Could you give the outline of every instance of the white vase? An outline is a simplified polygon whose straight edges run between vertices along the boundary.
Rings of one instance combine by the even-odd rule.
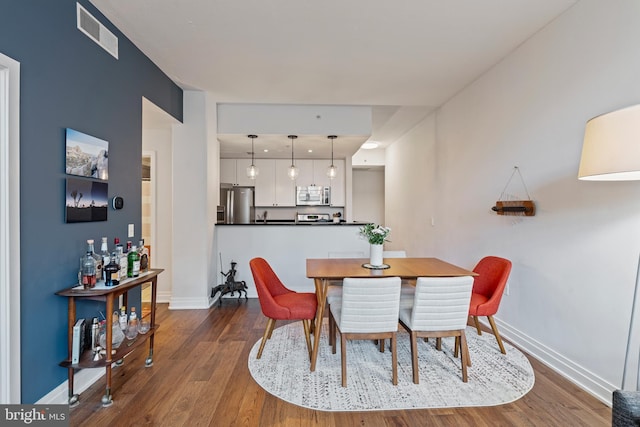
[[[371,244],[370,247],[370,264],[373,266],[382,266],[383,264],[383,244]]]

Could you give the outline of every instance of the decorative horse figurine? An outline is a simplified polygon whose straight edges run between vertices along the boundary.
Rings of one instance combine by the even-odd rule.
[[[222,275],[226,278],[225,283],[217,286],[212,289],[211,298],[214,298],[217,292],[220,292],[221,294],[219,298],[219,306],[221,306],[222,300],[222,296],[229,293],[233,296],[237,290],[238,292],[238,299],[240,299],[242,295],[242,292],[244,292],[245,299],[249,300],[248,299],[246,288],[247,290],[248,288],[245,281],[235,281],[235,274],[238,272],[234,269],[237,263],[232,261],[231,264],[231,269],[227,273],[221,272]]]

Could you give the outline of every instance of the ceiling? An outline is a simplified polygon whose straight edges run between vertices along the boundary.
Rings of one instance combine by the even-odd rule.
[[[361,105],[373,107],[371,140],[379,142],[382,148],[397,140],[427,115],[476,79],[578,0],[402,0],[395,2],[384,0],[327,0],[321,1],[293,0],[91,0],[94,5],[122,31],[142,51],[182,88],[210,92],[218,102],[234,103],[330,105]],[[246,154],[250,146],[246,135],[221,135],[221,152]],[[256,142],[256,156],[261,152],[257,141],[270,142],[269,149],[288,152],[286,135],[261,136]],[[330,143],[316,149],[318,156],[326,157],[330,151]],[[301,136],[295,143],[296,151],[312,136]],[[344,153],[353,150],[344,137]],[[360,137],[355,147],[367,138]]]

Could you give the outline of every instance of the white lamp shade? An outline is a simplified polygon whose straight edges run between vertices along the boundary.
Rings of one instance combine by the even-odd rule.
[[[607,181],[619,181],[640,180],[640,105],[636,105],[598,116],[588,121],[586,125],[578,178],[582,180]]]

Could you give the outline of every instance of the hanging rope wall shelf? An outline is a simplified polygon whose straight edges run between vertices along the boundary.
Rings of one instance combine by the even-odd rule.
[[[535,216],[535,204],[530,197],[525,183],[518,167],[514,165],[514,170],[501,194],[499,199],[491,209],[499,215],[508,215],[531,216]],[[508,187],[516,173],[518,173],[527,197],[527,200],[505,200],[507,196],[506,193]]]

